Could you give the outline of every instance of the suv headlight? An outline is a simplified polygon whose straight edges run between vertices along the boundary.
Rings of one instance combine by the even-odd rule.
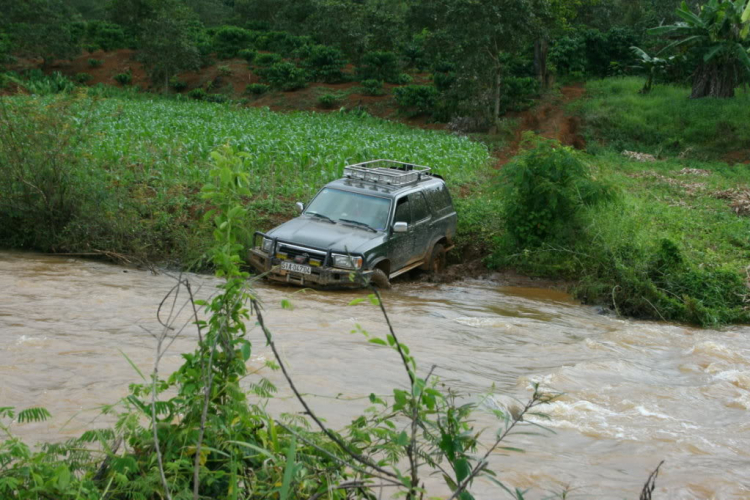
[[[348,269],[357,269],[361,268],[363,261],[362,257],[358,257],[346,255],[332,254],[334,267]]]
[[[261,247],[262,251],[263,251],[270,254],[272,251],[273,244],[273,240],[265,237],[264,236]]]

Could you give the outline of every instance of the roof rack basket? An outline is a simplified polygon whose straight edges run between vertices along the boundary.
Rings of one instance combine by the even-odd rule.
[[[344,176],[351,179],[394,186],[402,186],[418,182],[432,176],[431,169],[428,167],[405,163],[392,160],[379,159],[346,166],[344,169]]]

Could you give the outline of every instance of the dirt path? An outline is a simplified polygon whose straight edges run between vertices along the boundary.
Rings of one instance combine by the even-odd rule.
[[[577,116],[565,116],[565,105],[570,102],[582,97],[585,92],[583,83],[579,83],[561,88],[561,96],[550,99],[545,99],[536,106],[528,110],[508,116],[519,120],[519,124],[514,133],[513,139],[509,145],[497,154],[496,168],[500,168],[509,162],[518,152],[525,132],[532,131],[546,138],[555,139],[566,145],[572,146],[578,149],[584,149],[586,145],[584,140],[580,133],[580,120]]]

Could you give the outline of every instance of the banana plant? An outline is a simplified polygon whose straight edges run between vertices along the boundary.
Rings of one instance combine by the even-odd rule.
[[[750,0],[710,0],[696,13],[691,11],[684,0],[676,13],[683,21],[672,25],[653,28],[648,32],[653,35],[664,35],[673,40],[660,53],[680,47],[697,49],[703,58],[693,74],[692,98],[713,97],[733,97],[735,88],[741,83],[750,79],[750,58],[748,46],[750,42]]]
[[[650,92],[652,88],[654,78],[658,71],[664,69],[674,58],[673,56],[666,59],[660,58],[655,56],[651,56],[642,49],[632,45],[631,50],[639,60],[639,65],[636,67],[646,74],[646,81],[643,88],[638,93],[646,94]]]

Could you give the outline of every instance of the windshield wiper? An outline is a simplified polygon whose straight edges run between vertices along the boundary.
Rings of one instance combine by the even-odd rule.
[[[323,219],[333,224],[337,223],[331,218],[325,215],[319,213],[313,212],[307,212],[309,215]]]
[[[377,232],[378,231],[369,225],[363,222],[354,220],[346,219],[339,219],[340,222],[343,222],[350,223],[369,230],[373,232]]]

